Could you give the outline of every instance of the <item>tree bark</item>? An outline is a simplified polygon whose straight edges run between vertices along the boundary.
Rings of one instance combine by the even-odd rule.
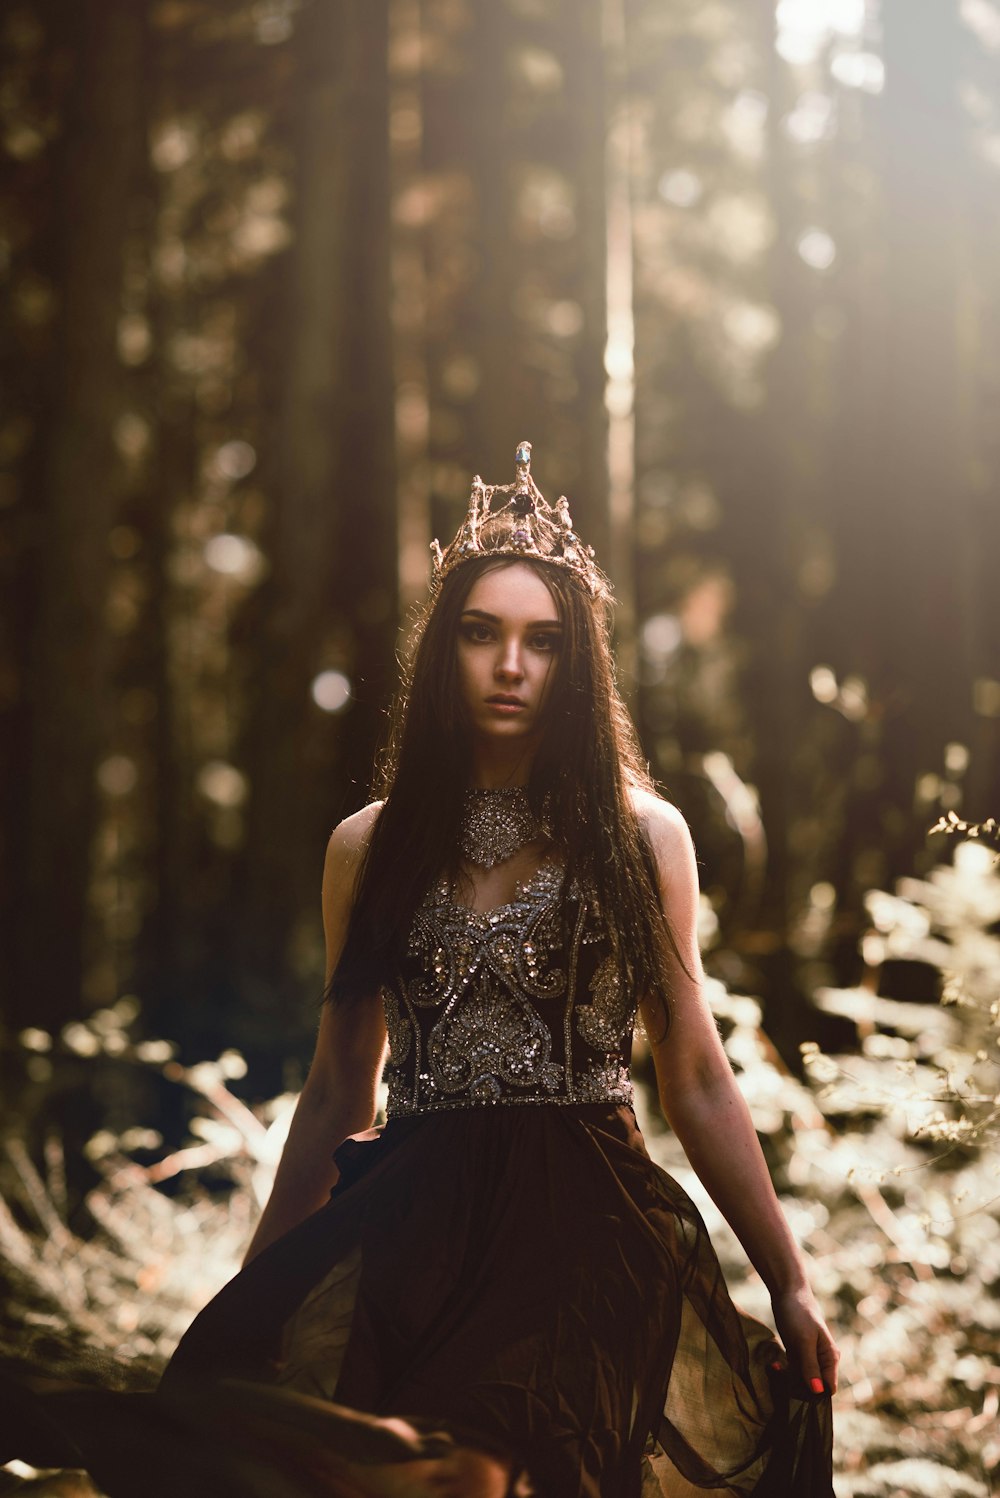
[[[269,463],[275,500],[268,549],[272,573],[254,608],[260,635],[244,643],[257,654],[243,761],[251,782],[248,834],[236,913],[243,972],[242,995],[254,1015],[271,1014],[281,993],[310,1027],[323,982],[319,889],[326,840],[336,820],[366,801],[372,761],[392,674],[396,623],[394,472],[388,268],[387,32],[385,7],[354,0],[342,6],[315,5],[303,13],[297,38],[297,90],[290,135],[296,165],[294,241],[284,266],[286,328],[274,456]],[[341,669],[351,682],[352,701],[337,718],[320,711],[311,696],[311,684],[321,669]]]
[[[142,106],[143,10],[131,0],[81,0],[71,21],[75,87],[60,147],[58,187],[64,251],[63,291],[51,413],[42,434],[46,449],[37,558],[37,600],[29,691],[30,753],[25,798],[21,915],[17,925],[12,1009],[18,1021],[56,1028],[79,1009],[92,841],[99,813],[95,776],[107,730],[109,654],[105,610],[110,558],[108,535],[115,513],[120,478],[112,428],[119,412],[122,372],[117,351],[123,251],[131,193],[143,150]]]

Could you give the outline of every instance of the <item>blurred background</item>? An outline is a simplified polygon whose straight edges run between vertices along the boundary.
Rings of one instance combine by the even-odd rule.
[[[562,493],[616,585],[620,678],[657,781],[690,819],[701,859],[710,997],[796,1232],[817,1257],[817,1285],[845,1347],[837,1493],[864,1498],[985,1498],[998,1472],[1000,1217],[996,1159],[1000,970],[1000,878],[988,846],[1000,805],[1000,3],[990,0],[137,0],[10,0],[0,22],[0,954],[0,1352],[50,1364],[66,1343],[111,1357],[120,1380],[154,1375],[192,1311],[236,1267],[311,1051],[322,984],[321,869],[331,827],[366,801],[407,616],[427,586],[430,537],[454,534],[474,475],[509,482],[516,442],[533,441],[533,472],[550,501]],[[652,1149],[694,1192],[698,1186],[642,1096]],[[704,1199],[730,1278],[747,1274]],[[740,1299],[767,1314],[752,1276]]]
[[[944,810],[981,819],[1000,805],[1000,607],[997,602],[1000,355],[1000,8],[991,0],[924,6],[908,0],[352,0],[78,0],[22,0],[5,8],[0,103],[3,154],[0,683],[3,1023],[49,1030],[134,994],[153,1033],[169,1033],[192,1058],[238,1045],[267,1093],[308,1059],[323,969],[319,882],[328,831],[366,800],[407,609],[427,586],[429,537],[454,533],[474,471],[507,482],[517,440],[534,441],[534,472],[551,500],[563,492],[617,586],[620,675],[655,775],[692,821],[702,860],[720,975],[762,994],[770,1031],[786,1056],[803,1036],[800,996],[818,981],[856,977],[864,891],[928,865],[927,829]]]

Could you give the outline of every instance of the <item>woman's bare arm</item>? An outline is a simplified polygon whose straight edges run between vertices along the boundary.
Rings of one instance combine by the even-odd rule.
[[[344,1011],[324,1004],[315,1051],[308,1077],[296,1107],[271,1194],[245,1256],[244,1265],[325,1203],[339,1175],[331,1154],[347,1137],[371,1127],[376,1114],[376,1097],[386,1051],[386,1032],[381,1001],[375,995]],[[361,854],[379,808],[377,802],[339,824],[329,839],[324,868],[322,898],[326,951],[326,983],[333,973],[343,948]]]
[[[781,1211],[746,1103],[737,1086],[703,990],[703,976],[697,939],[699,888],[694,850],[685,821],[674,807],[654,796],[636,793],[636,806],[653,850],[659,877],[661,901],[682,960],[671,956],[668,973],[671,1022],[666,1035],[656,1005],[643,1005],[643,1015],[652,1048],[662,1108],[698,1176],[736,1233],[771,1294],[776,1323],[790,1357],[808,1383],[821,1379],[831,1391],[836,1388],[838,1353],[810,1290],[804,1258]]]

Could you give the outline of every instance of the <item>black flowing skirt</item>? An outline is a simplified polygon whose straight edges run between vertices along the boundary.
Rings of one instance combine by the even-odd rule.
[[[79,1445],[88,1467],[111,1498],[212,1494],[216,1498],[323,1498],[325,1460],[401,1461],[441,1454],[452,1442],[496,1454],[512,1464],[511,1492],[549,1498],[832,1498],[830,1399],[811,1395],[787,1369],[772,1332],[734,1307],[699,1213],[678,1184],[650,1160],[631,1109],[596,1104],[455,1109],[397,1120],[344,1143],[335,1155],[341,1178],[325,1206],[265,1251],[231,1281],[191,1324],[154,1395],[84,1392],[54,1397],[48,1408]],[[397,1435],[381,1423],[387,1416],[408,1422]]]

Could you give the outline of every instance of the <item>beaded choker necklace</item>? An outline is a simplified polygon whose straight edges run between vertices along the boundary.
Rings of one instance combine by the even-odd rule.
[[[493,789],[471,788],[466,791],[459,834],[459,849],[469,862],[487,869],[507,859],[520,849],[543,835],[544,830],[532,811],[524,787]]]

